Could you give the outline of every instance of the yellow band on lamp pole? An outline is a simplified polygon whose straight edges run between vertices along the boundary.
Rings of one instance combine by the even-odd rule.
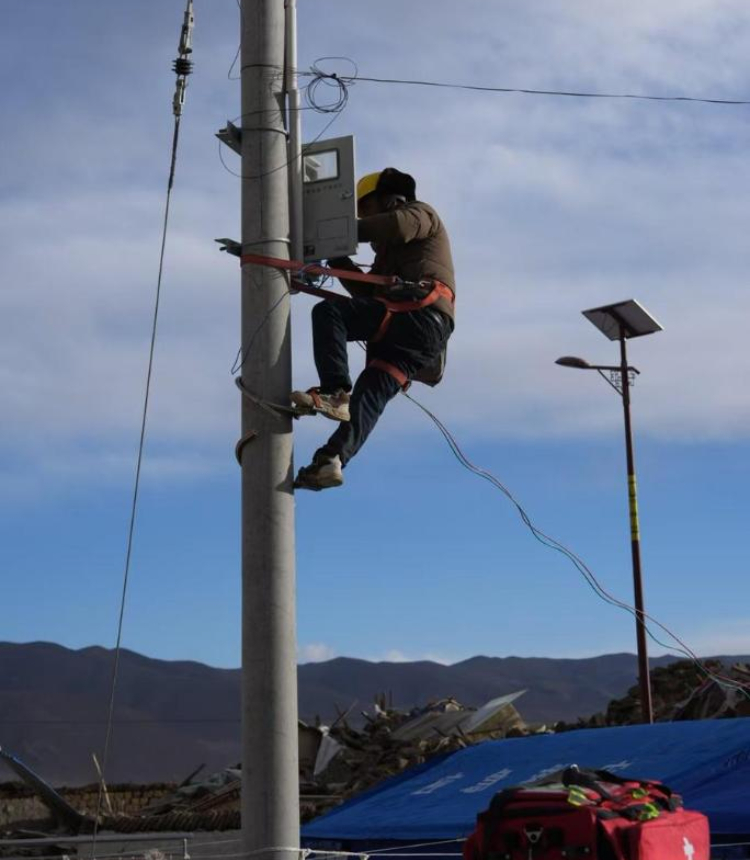
[[[637,494],[637,487],[635,475],[630,475],[628,479],[629,489],[629,503],[630,517],[631,539],[635,541],[640,540]]]

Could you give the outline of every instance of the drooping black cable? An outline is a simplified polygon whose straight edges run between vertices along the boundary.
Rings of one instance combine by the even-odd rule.
[[[411,79],[384,78],[360,75],[356,73],[352,75],[342,75],[322,72],[317,66],[317,62],[306,72],[298,71],[299,75],[319,79],[323,77],[335,80],[346,86],[359,82],[376,83],[390,85],[415,86],[492,93],[534,95],[575,98],[627,100],[641,100],[663,102],[686,102],[725,105],[750,105],[750,99],[726,99],[706,97],[662,95],[556,90],[548,90],[529,88],[493,86]]]
[[[611,595],[601,584],[590,569],[581,558],[558,541],[538,529],[533,523],[525,510],[509,490],[494,475],[474,465],[465,455],[451,433],[440,420],[426,407],[405,391],[403,395],[421,409],[433,422],[446,440],[454,455],[466,469],[488,481],[503,493],[517,509],[522,520],[535,538],[549,548],[561,553],[570,560],[579,571],[587,583],[601,599],[609,604],[628,612],[637,619],[639,614],[635,608]],[[730,678],[710,671],[691,649],[672,631],[663,624],[646,613],[642,613],[644,629],[651,639],[664,648],[682,655],[691,660],[704,675],[721,686],[736,690],[750,699],[750,689],[745,685]],[[667,634],[678,646],[668,645],[656,637],[648,625],[647,621]]]

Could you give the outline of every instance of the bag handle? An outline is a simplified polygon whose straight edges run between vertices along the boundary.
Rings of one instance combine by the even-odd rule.
[[[671,789],[659,782],[624,777],[602,769],[580,769],[575,764],[563,770],[562,781],[565,786],[576,785],[592,789],[607,799],[612,799],[611,795],[601,786],[601,782],[623,785],[630,783],[636,783],[644,789],[656,789],[670,798],[673,793]]]

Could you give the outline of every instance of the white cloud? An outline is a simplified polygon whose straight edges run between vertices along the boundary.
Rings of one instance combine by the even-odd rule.
[[[300,646],[298,659],[300,663],[317,662],[321,662],[330,660],[337,656],[335,650],[330,646],[324,643],[309,643],[304,645]]]
[[[432,652],[417,654],[409,654],[399,649],[394,648],[375,656],[368,655],[361,658],[374,662],[387,662],[398,663],[422,661],[429,661],[447,665],[457,661]],[[319,642],[301,645],[298,650],[298,658],[300,663],[319,662],[330,660],[338,656],[336,650],[330,645]]]
[[[374,658],[367,658],[377,662],[381,661],[397,663],[427,661],[438,663],[444,665],[450,665],[457,661],[435,653],[429,652],[413,655],[408,655],[403,651],[399,649],[390,649],[381,656]]]

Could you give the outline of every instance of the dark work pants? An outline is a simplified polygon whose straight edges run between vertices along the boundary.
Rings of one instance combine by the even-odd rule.
[[[341,424],[320,451],[330,455],[338,454],[344,466],[359,451],[376,424],[386,405],[400,391],[399,383],[387,372],[373,368],[365,368],[356,381],[353,391],[348,362],[347,341],[368,341],[377,331],[385,314],[385,306],[376,300],[367,298],[353,298],[336,301],[323,301],[314,306],[312,314],[314,355],[322,393],[332,393],[340,389],[351,391],[350,410],[351,420]],[[448,316],[431,308],[425,308],[417,311],[393,314],[384,339],[368,347],[368,357],[380,359],[394,365],[410,379],[421,369],[431,363],[440,355],[453,329],[453,322]]]

